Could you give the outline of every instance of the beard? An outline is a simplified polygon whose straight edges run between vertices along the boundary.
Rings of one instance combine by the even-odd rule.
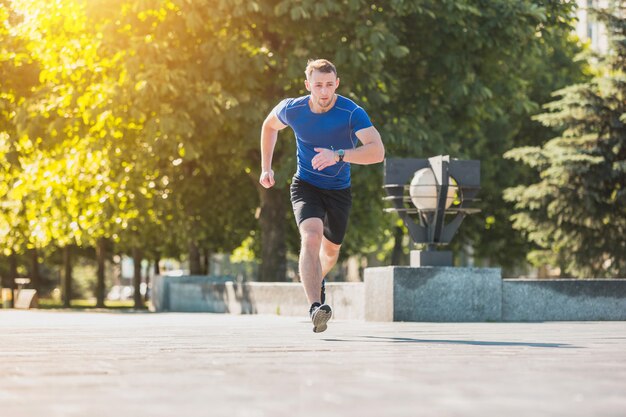
[[[325,109],[329,107],[333,103],[334,95],[328,99],[324,100],[320,98],[317,99],[317,105]]]

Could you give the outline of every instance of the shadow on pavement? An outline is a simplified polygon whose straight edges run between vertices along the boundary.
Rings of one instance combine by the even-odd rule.
[[[362,338],[371,340],[363,340],[370,342],[382,342],[405,343],[426,343],[449,344],[469,345],[480,346],[519,346],[545,348],[579,348],[579,347],[567,344],[557,343],[544,343],[522,342],[511,342],[489,341],[461,340],[448,340],[426,339],[419,339],[399,337],[362,336]],[[322,339],[326,341],[345,342],[354,342],[357,340],[337,339]]]

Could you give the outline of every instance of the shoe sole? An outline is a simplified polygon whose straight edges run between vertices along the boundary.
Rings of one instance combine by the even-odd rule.
[[[318,333],[324,332],[327,328],[327,323],[332,316],[332,311],[329,305],[322,305],[315,313],[312,320],[314,325],[313,332]]]

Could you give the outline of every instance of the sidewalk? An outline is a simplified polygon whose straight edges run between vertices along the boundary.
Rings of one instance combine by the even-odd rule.
[[[543,416],[626,416],[626,322],[476,323],[382,323],[332,320],[326,333],[314,334],[306,318],[252,315],[117,313],[0,310],[0,414],[4,417],[75,417],[124,416],[177,417],[212,416],[244,417],[355,416],[438,416],[514,417]]]

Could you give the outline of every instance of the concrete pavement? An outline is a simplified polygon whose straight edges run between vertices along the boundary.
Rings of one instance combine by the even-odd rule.
[[[285,416],[508,416],[604,416],[626,416],[626,322],[474,323],[379,323],[332,320],[326,333],[314,334],[306,318],[259,315],[238,316],[214,314],[32,311],[0,310],[0,417],[199,416],[274,417]]]

